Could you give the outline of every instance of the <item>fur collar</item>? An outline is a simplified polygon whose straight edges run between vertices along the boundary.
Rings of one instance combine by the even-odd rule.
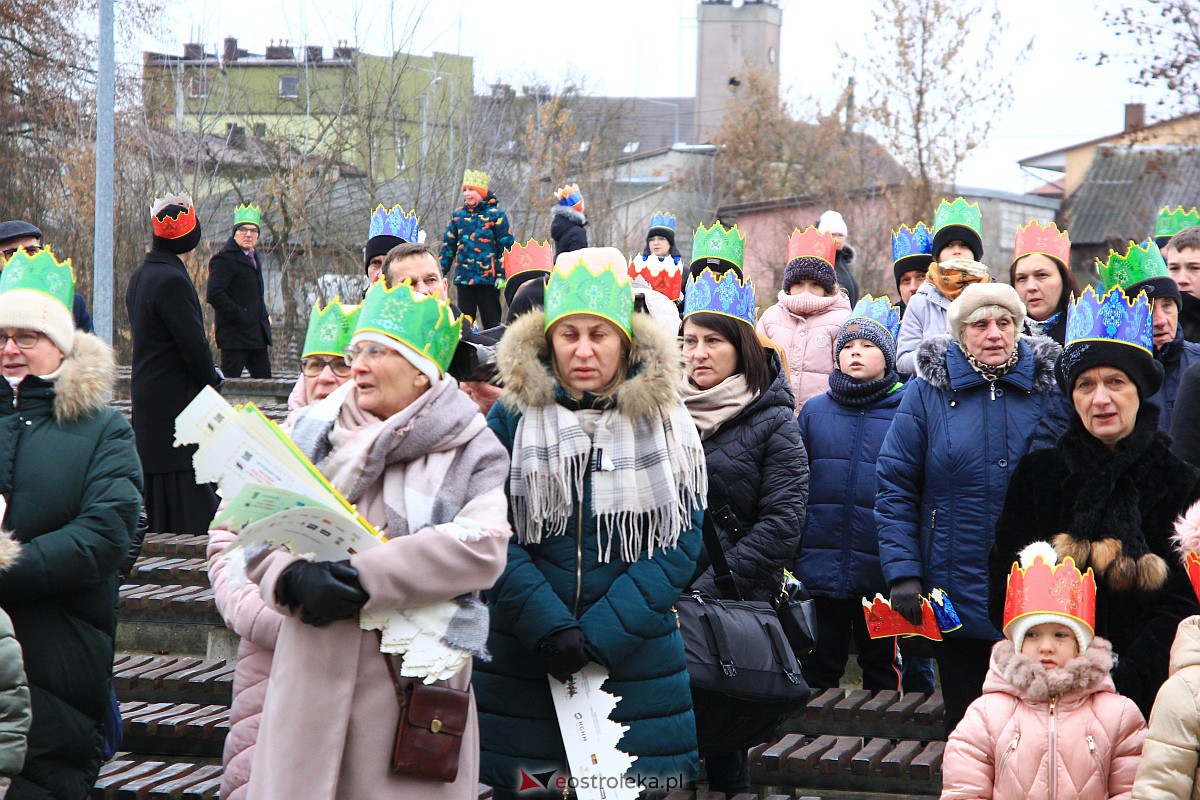
[[[0,572],[5,571],[14,564],[21,553],[22,548],[22,544],[18,541],[7,531],[0,531]]]
[[[1030,353],[1033,358],[1032,392],[1041,394],[1056,391],[1055,364],[1062,347],[1047,336],[1022,336],[1018,342],[1018,347],[1022,352],[1017,364],[1011,372],[999,379],[1003,381],[1019,369],[1022,362]],[[950,346],[954,339],[948,334],[943,334],[924,340],[916,351],[916,374],[943,392],[954,388],[948,360]]]
[[[1015,694],[1025,699],[1042,702],[1072,694],[1083,696],[1112,687],[1109,675],[1113,665],[1111,643],[1097,636],[1089,648],[1081,655],[1071,660],[1062,668],[1048,670],[1037,661],[1016,651],[1014,644],[1006,639],[997,642],[992,651],[991,677],[996,676],[1009,685]]]
[[[586,214],[569,206],[554,205],[551,212],[552,217],[561,216],[582,225],[586,225]]]
[[[74,344],[71,353],[65,357],[58,374],[52,383],[54,390],[53,410],[56,423],[70,422],[96,412],[105,407],[115,384],[116,371],[113,350],[95,335],[76,330],[74,338]]]
[[[636,312],[633,316],[633,338],[629,356],[628,376],[617,389],[615,399],[621,414],[632,419],[657,411],[665,417],[679,404],[677,390],[683,374],[681,354],[675,340],[649,315]],[[533,406],[545,406],[555,403],[557,382],[550,366],[550,350],[544,330],[544,311],[538,310],[521,315],[506,331],[497,351],[498,369],[506,390],[501,399],[508,407],[520,410]]]

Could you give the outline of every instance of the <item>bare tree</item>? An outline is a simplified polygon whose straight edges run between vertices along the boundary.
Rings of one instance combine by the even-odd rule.
[[[1124,54],[1102,53],[1097,57],[1097,65],[1120,59],[1129,60],[1137,69],[1137,75],[1133,80],[1134,84],[1162,91],[1157,104],[1169,113],[1200,111],[1200,7],[1195,0],[1139,0],[1124,6],[1119,10],[1105,12],[1104,20],[1118,35],[1132,42],[1132,47],[1126,47]]]

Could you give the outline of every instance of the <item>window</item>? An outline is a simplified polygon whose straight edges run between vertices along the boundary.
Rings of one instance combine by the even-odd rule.
[[[257,138],[264,138],[266,134],[266,124],[262,122],[257,122],[253,124],[253,135]]]
[[[628,154],[632,154],[637,152],[640,146],[640,141],[633,141],[628,143],[627,143],[623,149],[623,153]]]
[[[189,92],[191,98],[203,99],[207,97],[207,77],[203,75],[195,75],[190,78]]]
[[[279,82],[279,97],[289,99],[295,99],[299,97],[299,77],[295,75],[285,75],[280,77]]]

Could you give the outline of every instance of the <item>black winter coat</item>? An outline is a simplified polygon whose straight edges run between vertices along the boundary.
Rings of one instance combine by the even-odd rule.
[[[561,253],[582,249],[588,247],[586,229],[586,217],[583,213],[572,208],[555,205],[552,210],[551,236],[554,242],[554,251],[556,256]]]
[[[1194,410],[1200,408],[1200,362],[1185,369],[1180,380],[1175,401],[1179,409],[1192,409],[1191,413],[1177,413],[1172,420],[1170,432],[1173,442],[1173,451],[1184,461],[1195,467],[1200,468],[1200,414]]]
[[[846,243],[842,248],[835,253],[835,275],[837,283],[846,293],[852,307],[856,304],[859,298],[859,287],[850,268],[856,258],[856,251]]]
[[[791,564],[803,532],[809,480],[808,459],[794,412],[794,398],[777,352],[767,350],[774,376],[771,386],[703,441],[709,478],[708,509],[737,588],[743,599],[767,600],[777,588],[780,570]],[[702,552],[698,573],[690,588],[721,597],[707,554]]]
[[[218,386],[220,380],[204,330],[202,314],[197,293],[182,261],[174,254],[152,249],[131,276],[126,295],[126,307],[130,321],[133,346],[131,385],[132,417],[138,452],[145,472],[157,474],[191,470],[194,447],[173,448],[175,418],[205,385]]]
[[[231,236],[220,251],[213,255],[209,263],[209,276],[205,301],[214,308],[217,346],[222,349],[263,349],[272,344],[271,329],[264,297],[264,284],[261,266],[262,255],[256,252],[257,267]]]
[[[1055,447],[1028,453],[1019,463],[1010,482],[989,560],[989,614],[998,629],[1002,624],[1008,574],[1021,549],[1033,541],[1051,541],[1061,558],[1071,555],[1080,569],[1093,568],[1097,584],[1096,635],[1109,639],[1118,658],[1112,675],[1118,692],[1134,700],[1146,717],[1168,672],[1170,650],[1179,620],[1200,611],[1185,569],[1170,539],[1176,517],[1200,499],[1200,473],[1170,453],[1168,437],[1158,429],[1158,408],[1142,405],[1134,430],[1111,450],[1088,433],[1076,416]]]

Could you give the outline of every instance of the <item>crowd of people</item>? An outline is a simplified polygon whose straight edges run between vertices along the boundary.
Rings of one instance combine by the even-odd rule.
[[[676,605],[683,595],[764,603],[797,579],[813,597],[818,646],[798,658],[812,690],[843,686],[852,646],[867,690],[943,692],[948,737],[943,797],[1200,797],[1200,348],[1200,229],[1182,209],[1164,209],[1153,237],[1099,263],[1099,290],[1073,278],[1068,232],[1034,221],[1018,230],[1008,271],[985,265],[980,209],[962,198],[942,200],[930,224],[899,225],[891,240],[897,298],[857,296],[845,220],[834,210],[789,238],[782,283],[770,303],[744,272],[745,236],[719,222],[697,226],[690,260],[678,252],[674,215],[655,212],[640,253],[587,244],[583,191],[569,183],[554,193],[551,242],[517,242],[483,171],[465,171],[462,196],[437,248],[400,205],[374,209],[363,254],[365,294],[313,306],[283,430],[385,541],[334,562],[279,548],[230,554],[238,529],[210,529],[220,498],[194,476],[190,448],[174,448],[174,419],[204,386],[222,387],[225,374],[269,375],[270,326],[257,247],[262,211],[240,205],[230,238],[210,263],[207,299],[216,313],[220,369],[208,346],[199,298],[182,259],[201,242],[200,214],[186,195],[167,195],[151,207],[152,243],[126,294],[133,343],[132,426],[106,402],[115,380],[112,349],[84,329],[70,262],[58,260],[29,223],[0,223],[0,491],[5,534],[0,547],[0,796],[81,800],[114,746],[111,678],[117,587],[137,551],[141,508],[151,530],[209,534],[209,573],[218,610],[240,640],[221,791],[222,798],[474,798],[482,781],[497,799],[563,794],[552,779],[572,776],[552,692],[592,663],[605,671],[631,779],[649,793],[697,783],[731,794],[751,789],[746,750],[726,735],[746,709],[692,685]],[[887,607],[895,624],[921,631],[950,604],[955,618],[928,643],[873,629],[863,607]],[[414,760],[398,730],[417,715],[438,744]],[[381,621],[402,617],[414,628],[407,639],[380,635]]]

